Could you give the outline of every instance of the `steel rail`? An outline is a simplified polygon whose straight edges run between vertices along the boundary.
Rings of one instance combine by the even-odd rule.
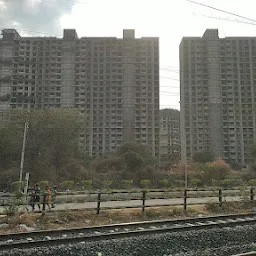
[[[21,249],[26,248],[50,246],[71,243],[94,241],[99,241],[109,239],[113,239],[129,237],[141,235],[148,235],[173,232],[215,228],[227,227],[239,225],[244,225],[252,223],[256,223],[256,213],[251,213],[249,214],[236,214],[215,216],[195,218],[189,218],[178,220],[169,220],[151,221],[128,223],[82,228],[58,230],[52,230],[23,233],[18,233],[0,236],[0,242],[6,239],[10,240],[5,243],[0,244],[0,251],[14,249],[14,248]],[[30,239],[22,242],[12,241],[12,239],[16,239],[27,238]],[[67,236],[72,233],[78,234],[74,237],[69,237]],[[63,235],[60,237],[50,237],[54,235]],[[41,240],[34,241],[37,236]],[[135,230],[130,230],[133,228],[138,228]],[[109,233],[99,233],[107,231]],[[226,223],[225,220],[231,220]],[[160,229],[157,225],[161,225]],[[66,238],[62,236],[66,234]],[[169,227],[166,225],[173,225]]]

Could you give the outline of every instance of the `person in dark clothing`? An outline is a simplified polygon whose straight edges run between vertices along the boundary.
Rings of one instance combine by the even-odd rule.
[[[30,188],[29,191],[29,204],[32,208],[32,211],[34,211],[35,207],[35,193],[34,188]]]
[[[41,194],[40,188],[38,184],[35,184],[34,189],[34,204],[38,204],[37,205],[39,209],[40,210],[41,210],[40,201],[40,192]]]

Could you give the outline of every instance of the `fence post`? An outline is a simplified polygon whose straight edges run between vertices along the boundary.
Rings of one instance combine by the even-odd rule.
[[[223,190],[219,189],[219,207],[223,206],[222,205],[222,191]]]
[[[250,200],[253,201],[254,201],[254,189],[255,188],[251,187],[250,192]]]
[[[101,192],[98,192],[97,206],[97,215],[99,215],[100,211],[101,195]]]
[[[184,211],[188,210],[187,209],[187,189],[185,189],[184,192]]]
[[[144,213],[145,209],[146,193],[146,191],[142,191],[142,215]]]

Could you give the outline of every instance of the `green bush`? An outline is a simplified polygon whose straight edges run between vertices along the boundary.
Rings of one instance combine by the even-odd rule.
[[[49,187],[49,182],[50,181],[44,180],[38,182],[40,188],[43,189],[45,189],[48,185]]]
[[[256,186],[256,179],[252,179],[248,181],[249,185],[252,186]]]
[[[67,190],[71,190],[72,189],[74,185],[74,181],[70,180],[65,180],[67,181],[63,181],[60,185],[63,189]]]
[[[121,181],[124,186],[124,188],[129,189],[131,189],[131,187],[133,184],[133,180],[129,180],[125,179]]]
[[[16,182],[12,182],[11,185],[11,191],[15,193],[20,192],[23,188],[24,186],[24,182],[22,181],[14,181]]]
[[[19,210],[19,208],[22,204],[22,199],[20,198],[13,198],[8,201],[7,205],[4,206],[4,208],[3,213],[7,215],[8,216],[14,216]]]
[[[151,184],[151,181],[146,179],[145,180],[141,180],[140,183],[140,185],[144,188],[148,189]]]
[[[191,180],[191,184],[192,186],[197,188],[198,186],[202,184],[202,181],[200,179],[196,178],[192,178]]]
[[[92,180],[84,180],[82,181],[83,187],[83,188],[89,191],[91,191],[93,182]]]
[[[162,187],[166,189],[167,188],[169,183],[168,179],[163,179],[159,181],[159,182],[161,186]]]
[[[110,186],[112,185],[113,181],[111,180],[103,180],[102,185],[103,183],[104,189],[109,190],[110,190]]]
[[[175,181],[176,186],[181,187],[183,187],[185,185],[185,181],[183,180],[178,179],[178,180]]]

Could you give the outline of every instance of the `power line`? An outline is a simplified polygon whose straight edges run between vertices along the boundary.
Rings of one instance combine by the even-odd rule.
[[[179,70],[170,69],[164,68],[160,68],[160,70],[174,72],[175,73],[179,73]]]
[[[160,76],[160,78],[173,80],[176,81],[181,81],[178,79],[170,77],[166,77]]]
[[[201,14],[199,14],[203,17],[209,18],[213,19],[226,21],[238,23],[250,25],[256,25],[255,23],[252,23],[248,21],[236,20],[232,20],[226,17],[227,18],[213,16]],[[193,14],[196,15],[198,14]]]
[[[211,9],[224,13],[237,17],[248,20],[254,22],[256,22],[256,20],[243,16],[237,14],[221,9],[216,8],[202,3],[191,0],[187,0],[187,1],[197,5],[205,7]]]

